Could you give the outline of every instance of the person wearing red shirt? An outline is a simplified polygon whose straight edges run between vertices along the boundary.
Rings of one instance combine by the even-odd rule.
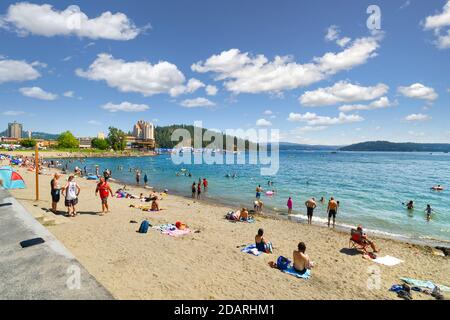
[[[104,177],[101,177],[96,189],[95,193],[100,195],[102,206],[102,211],[101,215],[104,215],[105,213],[109,213],[108,197],[109,195],[113,196],[113,192],[109,185],[106,181]]]

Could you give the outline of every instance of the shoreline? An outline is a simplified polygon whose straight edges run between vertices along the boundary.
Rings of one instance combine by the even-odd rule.
[[[94,194],[95,183],[86,179],[76,178],[82,189],[79,206],[80,216],[73,218],[67,218],[43,211],[51,206],[47,194],[52,170],[46,175],[40,175],[41,201],[34,203],[33,190],[34,174],[21,169],[29,189],[13,190],[13,195],[31,212],[58,219],[57,223],[47,227],[79,260],[94,277],[101,283],[118,299],[248,299],[245,293],[253,292],[253,299],[346,299],[396,299],[396,295],[387,290],[403,276],[433,281],[447,285],[447,276],[450,272],[449,258],[438,255],[430,248],[373,236],[383,255],[388,254],[399,258],[405,262],[393,267],[378,265],[347,252],[349,234],[315,225],[311,226],[273,217],[258,215],[254,224],[228,222],[223,217],[230,208],[219,203],[209,203],[205,200],[199,201],[171,193],[160,202],[161,212],[145,212],[127,207],[130,203],[139,204],[140,200],[110,199],[112,212],[105,216],[97,216],[100,203]],[[269,267],[268,263],[280,255],[289,256],[299,240],[305,241],[311,257],[316,263],[312,279],[305,281],[293,278]],[[183,221],[194,230],[201,231],[181,238],[172,238],[151,230],[146,236],[135,232],[139,224],[129,224],[130,220],[140,221],[147,218],[153,225]],[[274,242],[275,254],[257,257],[239,252],[240,245],[251,243],[258,228],[266,230],[268,240]],[[368,266],[375,266],[382,270],[383,282],[381,289],[373,291],[366,288]],[[149,193],[149,189],[129,185],[130,193]],[[114,189],[121,186],[120,182],[112,180],[111,185]],[[431,299],[421,294],[414,299]],[[59,211],[65,210],[60,202]]]
[[[439,247],[450,248],[450,241],[439,239],[427,239],[407,236],[402,234],[397,234],[381,230],[365,228],[367,232],[380,238],[403,242],[404,243],[432,247]],[[52,151],[41,157],[45,160],[56,160],[73,159],[77,160],[87,158],[92,159],[138,157],[149,157],[158,156],[158,154],[149,154],[141,153],[131,155],[127,154],[105,153],[102,157],[98,154],[92,154],[88,155],[81,153],[61,155],[61,152]],[[264,212],[260,215],[275,219],[283,219],[295,223],[305,224],[307,220],[306,213],[301,210],[297,210],[295,214],[288,215],[286,210],[282,211],[266,206],[265,205]],[[249,207],[248,203],[232,203],[221,198],[208,198],[203,196],[203,198],[197,201],[216,206],[235,207]],[[336,230],[343,233],[349,233],[351,229],[356,227],[357,225],[352,226],[347,223],[340,223],[336,221]],[[139,188],[140,186],[133,184],[129,184],[125,181],[113,178],[113,180],[120,185],[132,186],[134,188]],[[172,194],[188,200],[192,198],[181,192],[169,190]],[[317,222],[317,216],[313,221],[313,225],[324,228],[328,228],[326,222]],[[167,186],[154,185],[155,190],[164,190]],[[14,155],[23,155],[19,152],[8,152],[5,154]],[[142,190],[146,191],[150,190],[142,186]],[[59,157],[55,157],[55,153],[59,153]],[[61,172],[59,168],[52,169]],[[319,220],[324,220],[327,218],[319,218]],[[280,213],[286,211],[286,214]],[[253,200],[249,200],[251,203]]]

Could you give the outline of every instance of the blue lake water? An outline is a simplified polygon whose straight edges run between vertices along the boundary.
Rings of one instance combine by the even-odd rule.
[[[339,152],[335,154],[327,152],[280,151],[280,168],[277,175],[273,177],[260,176],[260,165],[209,165],[173,164],[170,154],[153,157],[89,159],[83,164],[76,162],[70,166],[88,167],[88,171],[94,172],[94,165],[99,165],[102,170],[108,168],[112,170],[114,178],[129,183],[135,183],[134,173],[129,173],[129,168],[139,168],[149,176],[149,184],[161,190],[165,188],[178,194],[190,196],[192,183],[200,178],[207,178],[209,182],[209,190],[205,196],[210,199],[219,199],[236,207],[243,205],[250,208],[255,197],[255,188],[259,184],[266,190],[275,189],[276,195],[271,197],[263,195],[262,199],[266,206],[282,214],[287,212],[286,203],[289,196],[293,197],[295,214],[303,217],[305,212],[304,202],[310,197],[327,199],[332,196],[341,202],[337,220],[339,224],[350,226],[361,224],[368,229],[391,235],[400,235],[415,239],[432,239],[450,241],[450,193],[447,189],[442,192],[431,191],[429,187],[439,184],[450,188],[450,154],[408,153],[361,153]],[[326,205],[319,204],[314,216],[316,221],[323,222],[327,220]],[[426,221],[424,210],[428,202],[436,210],[430,222]],[[401,203],[413,199],[416,207],[413,212],[408,212]],[[176,175],[183,167],[192,173],[192,177],[180,176]],[[228,173],[236,173],[236,179],[224,177]],[[267,185],[268,180],[274,181],[273,188]],[[123,171],[116,170],[119,165],[124,167]]]

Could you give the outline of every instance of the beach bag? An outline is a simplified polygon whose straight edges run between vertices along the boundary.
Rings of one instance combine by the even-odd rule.
[[[147,233],[149,226],[149,222],[145,220],[144,220],[141,224],[138,232],[141,233]]]
[[[290,260],[282,256],[279,256],[277,260],[277,265],[278,269],[282,270],[286,270],[289,266],[291,262]]]

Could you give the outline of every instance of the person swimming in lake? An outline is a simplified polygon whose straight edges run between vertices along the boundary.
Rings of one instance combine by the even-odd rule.
[[[307,272],[307,270],[309,270],[314,267],[313,263],[305,252],[306,252],[306,247],[305,243],[301,242],[298,245],[298,250],[293,251],[293,267],[299,274],[303,274]]]
[[[266,253],[273,253],[273,250],[271,242],[266,241],[263,236],[264,232],[264,231],[261,227],[258,231],[257,235],[255,237],[255,241],[256,247],[258,250],[258,251]]]
[[[427,206],[425,210],[426,216],[427,221],[430,221],[431,220],[431,216],[434,211],[434,209],[432,209],[430,204],[427,204]]]
[[[413,210],[414,208],[414,203],[411,199],[407,204],[406,206],[408,210]]]

